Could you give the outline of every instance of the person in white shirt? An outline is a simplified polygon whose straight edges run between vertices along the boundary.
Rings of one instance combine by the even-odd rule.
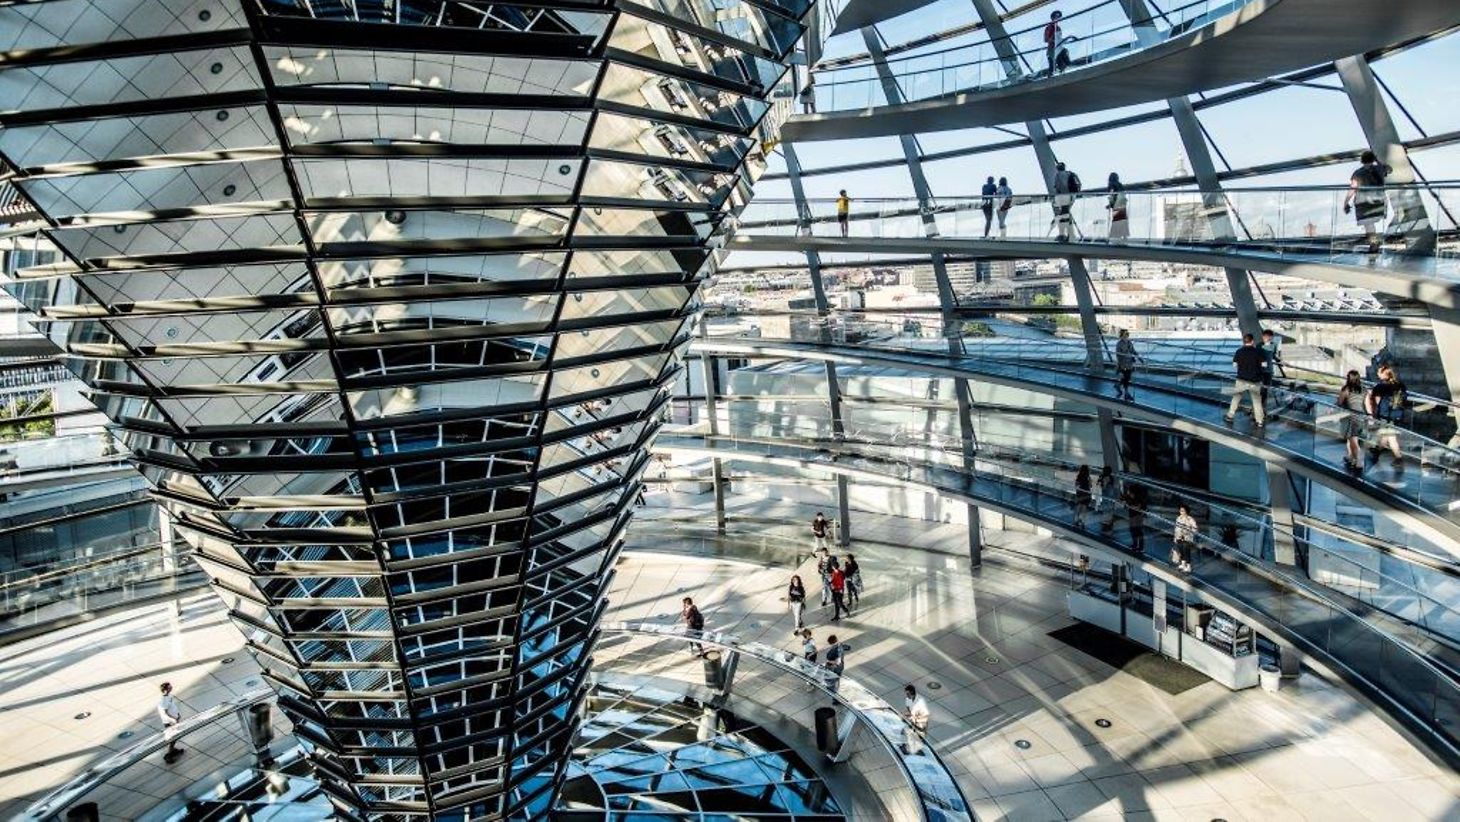
[[[1194,545],[1199,532],[1199,525],[1187,506],[1183,504],[1179,506],[1179,510],[1173,534],[1173,550],[1171,561],[1182,571],[1188,573],[1192,571],[1191,561]]]
[[[905,749],[908,754],[917,754],[921,752],[923,739],[926,734],[930,720],[930,712],[927,702],[917,691],[913,684],[907,684],[904,689],[905,695],[905,710],[904,715],[908,723],[905,733]]]
[[[176,699],[172,694],[173,688],[169,682],[165,682],[160,685],[161,696],[156,709],[164,727],[164,737],[168,742],[168,748],[164,756],[164,761],[170,763],[176,760],[183,752],[176,744],[175,730],[181,719],[180,709]]]

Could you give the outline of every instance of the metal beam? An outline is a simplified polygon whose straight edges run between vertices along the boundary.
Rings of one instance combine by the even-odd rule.
[[[832,342],[829,318],[831,313],[823,279],[819,252],[808,248],[805,253],[815,306],[819,322],[819,335],[824,343]],[[835,363],[828,361],[823,364],[827,386],[827,398],[833,433],[838,438],[846,436],[839,380]],[[810,221],[810,212],[801,177],[801,168],[794,144],[788,142],[781,144],[798,213],[804,219]],[[845,475],[837,475],[836,500],[838,511],[837,543],[844,547],[850,543],[850,512],[848,483]]]
[[[957,314],[957,297],[948,274],[945,255],[939,251],[929,255],[939,298],[943,335],[951,356],[964,353],[961,324]],[[932,212],[933,194],[919,159],[921,151],[915,135],[905,134],[899,137],[905,161],[917,199],[921,207],[924,232],[927,237],[938,237],[936,221]],[[960,450],[965,468],[970,471],[974,469],[976,453],[976,435],[973,424],[972,405],[967,381],[959,377],[953,381],[958,411]],[[888,103],[902,103],[902,92],[886,63],[880,36],[874,27],[862,28],[863,41],[872,57]],[[977,568],[982,562],[982,544],[980,514],[975,506],[969,505],[966,512],[968,521],[968,545],[971,567]]]

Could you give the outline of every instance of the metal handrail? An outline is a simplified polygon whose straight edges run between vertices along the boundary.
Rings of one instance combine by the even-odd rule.
[[[1406,657],[1433,678],[1434,682],[1460,695],[1460,685],[1426,655],[1403,640],[1376,626],[1324,591],[1302,583],[1239,550],[1234,550],[1198,530],[1194,544],[1245,567],[1254,575],[1272,582],[1348,621]],[[1460,739],[1438,730],[1431,717],[1419,716],[1397,696],[1384,689],[1370,677],[1297,631],[1279,621],[1272,630],[1290,635],[1289,640],[1317,652],[1331,663],[1347,670],[1362,683],[1421,726],[1430,728],[1433,736],[1451,758],[1460,758]],[[979,504],[1005,505],[1002,500],[982,497],[953,486],[944,486],[935,481],[934,474],[944,472],[966,479],[968,471],[929,463],[920,466],[925,476],[918,479],[902,472],[879,469],[880,457],[852,454],[857,463],[815,462],[816,467],[857,471],[895,478],[912,485],[927,488],[937,493],[965,497]],[[1070,536],[1125,556],[1132,556],[1131,551],[1113,540],[1101,539],[1095,531],[1078,530],[1040,511],[1009,505],[1017,514],[1058,528]],[[1044,495],[1066,498],[1072,495],[1038,482],[999,476],[1001,482],[1030,491],[1037,497]],[[1146,509],[1141,509],[1145,516],[1170,530],[1176,523]],[[761,442],[766,447],[787,448],[785,441]],[[1255,606],[1240,600],[1233,600],[1250,612]],[[1152,555],[1139,555],[1140,562],[1153,563]],[[773,459],[775,454],[767,452],[760,457]]]
[[[924,760],[923,754],[907,754],[902,747],[902,740],[894,737],[892,730],[904,738],[909,730],[916,732],[902,715],[867,687],[844,675],[838,677],[839,685],[835,691],[827,686],[822,667],[808,661],[796,654],[756,642],[746,642],[728,633],[713,631],[689,631],[682,626],[640,622],[606,622],[600,627],[603,633],[633,634],[712,646],[737,653],[801,678],[823,695],[853,714],[875,732],[874,736],[893,758],[908,783],[919,798],[924,822],[974,820],[968,801],[932,744],[925,744],[922,749],[935,764],[943,779],[937,786],[943,793],[927,793],[928,778],[938,776],[920,768],[921,781],[914,776],[908,760]],[[841,688],[862,692],[866,698],[853,701],[841,692]],[[943,799],[930,808],[930,799]]]
[[[151,553],[167,547],[167,543],[158,542],[130,548],[98,558],[89,558],[81,563],[52,566],[52,570],[43,571],[31,576],[0,582],[0,592],[13,588],[33,585],[37,583],[80,573],[90,569],[111,564],[140,555]],[[14,571],[4,573],[5,576],[24,572],[22,568]],[[180,551],[178,558],[182,559],[183,555]]]
[[[16,822],[42,822],[55,818],[71,805],[91,791],[142,760],[182,738],[207,727],[229,714],[238,712],[276,697],[273,689],[263,688],[254,690],[201,712],[180,722],[171,729],[147,737],[100,761],[33,803],[15,818]]]

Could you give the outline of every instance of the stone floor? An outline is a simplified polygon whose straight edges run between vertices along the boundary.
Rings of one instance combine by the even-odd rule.
[[[171,604],[143,606],[0,649],[0,731],[6,743],[0,746],[0,817],[9,818],[34,799],[103,758],[162,730],[156,711],[160,682],[171,681],[185,717],[260,687],[258,666],[242,649],[242,636],[228,621],[219,601],[209,592],[184,597],[176,608]],[[156,755],[137,767],[152,774],[145,789],[161,798],[232,763],[234,750],[223,760],[214,755],[218,751],[183,743],[189,752],[173,766],[164,766]],[[223,729],[231,735],[240,728],[231,720]]]
[[[1046,636],[1064,624],[1064,582],[1032,566],[991,562],[971,579],[966,560],[954,554],[861,541],[854,544],[868,588],[859,611],[833,627],[814,602],[807,615],[820,643],[833,631],[852,645],[847,672],[898,705],[903,682],[917,682],[933,708],[932,735],[982,820],[1132,819],[1233,820],[1460,819],[1460,779],[1427,759],[1384,721],[1344,691],[1308,674],[1276,695],[1254,690],[1234,694],[1211,682],[1173,697]],[[0,814],[13,815],[28,800],[131,741],[116,738],[121,731],[155,732],[157,683],[172,680],[186,711],[197,711],[256,687],[257,666],[239,650],[241,640],[210,597],[192,597],[176,616],[167,605],[143,608],[0,650],[0,711],[8,744],[0,748]],[[790,619],[782,598],[790,567],[633,552],[618,564],[609,619],[674,620],[681,596],[694,596],[714,628],[791,649]],[[209,772],[210,762],[186,758],[173,777],[182,786]],[[947,526],[923,530],[903,542],[923,544],[958,533]],[[886,519],[877,529],[890,538],[900,523]],[[802,567],[813,596],[819,583]]]
[[[807,614],[819,645],[832,633],[852,645],[847,672],[899,705],[902,684],[915,681],[933,708],[932,736],[982,819],[1038,820],[1079,819],[1265,820],[1460,819],[1460,779],[1428,759],[1385,722],[1346,692],[1308,673],[1275,695],[1255,689],[1236,693],[1210,682],[1174,697],[1046,636],[1066,624],[1063,584],[1036,570],[987,564],[971,582],[966,563],[952,556],[867,544],[854,545],[869,590],[857,614],[834,625],[814,602]],[[791,621],[782,596],[790,569],[637,553],[620,562],[611,613],[620,619],[674,619],[682,596],[694,596],[711,627],[792,650]],[[816,598],[819,584],[809,563],[799,571]]]

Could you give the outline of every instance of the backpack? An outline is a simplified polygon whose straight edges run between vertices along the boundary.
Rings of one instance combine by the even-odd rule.
[[[1044,41],[1047,46],[1053,44],[1057,29],[1057,24],[1054,22],[1049,22],[1044,29]]]
[[[1078,175],[1073,172],[1069,172],[1069,189],[1071,193],[1079,193],[1082,189],[1082,184]]]

